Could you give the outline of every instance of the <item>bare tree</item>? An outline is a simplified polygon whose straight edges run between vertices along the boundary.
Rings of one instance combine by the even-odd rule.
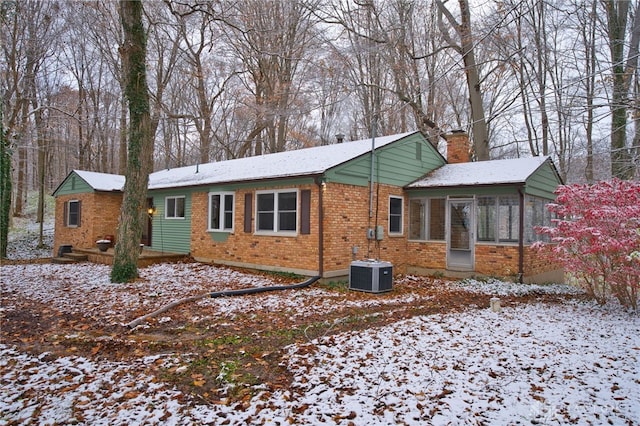
[[[589,2],[577,2],[575,7],[578,24],[579,37],[581,50],[581,62],[584,67],[577,67],[584,70],[583,76],[580,80],[584,89],[586,108],[584,121],[586,144],[586,162],[584,174],[588,183],[594,182],[594,127],[595,107],[594,102],[596,97],[597,65],[597,42],[596,38],[597,22],[597,0],[592,0]]]
[[[262,0],[250,0],[241,4],[229,3],[227,12],[230,16],[221,28],[225,31],[227,42],[245,69],[243,70],[250,78],[244,82],[254,99],[252,107],[255,115],[253,128],[246,137],[244,145],[238,155],[243,156],[253,153],[285,151],[292,118],[307,112],[294,107],[295,102],[301,94],[302,74],[307,51],[316,34],[313,17],[308,8],[303,7],[301,0],[278,0],[269,2],[267,8]]]
[[[486,121],[484,111],[479,71],[475,56],[475,47],[471,29],[471,21],[469,4],[468,0],[459,0],[459,4],[461,19],[459,24],[442,0],[435,0],[440,12],[438,20],[442,33],[448,41],[451,47],[460,53],[463,59],[472,118],[472,131],[475,156],[477,160],[490,160],[490,151]],[[459,39],[459,44],[449,35],[449,26],[454,29]],[[444,24],[443,15],[448,23],[448,27]]]

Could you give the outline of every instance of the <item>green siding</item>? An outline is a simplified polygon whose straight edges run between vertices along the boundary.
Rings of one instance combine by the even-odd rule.
[[[549,199],[555,199],[555,195],[554,192],[561,183],[561,181],[554,168],[549,160],[547,160],[526,180],[525,193],[536,196]]]
[[[445,164],[444,160],[433,146],[421,135],[418,133],[375,150],[375,169],[374,178],[376,182],[397,186],[404,186],[431,171]],[[371,157],[368,153],[334,168],[326,172],[327,181],[362,186],[368,186],[371,173]],[[417,152],[421,152],[421,158],[417,158]]]
[[[448,196],[457,197],[485,196],[494,195],[518,195],[518,186],[497,186],[480,186],[474,187],[452,188],[412,189],[405,190],[409,197],[444,197]]]
[[[154,191],[149,194],[153,199],[153,204],[156,208],[152,225],[152,250],[186,254],[190,253],[191,235],[191,229],[192,205],[191,201],[192,189],[176,189],[168,191]],[[165,201],[166,197],[176,197],[179,196],[185,196],[185,219],[165,219]]]
[[[286,178],[278,179],[247,182],[229,183],[207,185],[196,188],[198,192],[208,192],[235,191],[245,189],[268,188],[291,188],[315,183],[313,177],[298,177],[296,178]]]
[[[53,196],[69,195],[85,193],[91,193],[95,190],[83,179],[74,172],[71,172],[59,187],[54,191]]]

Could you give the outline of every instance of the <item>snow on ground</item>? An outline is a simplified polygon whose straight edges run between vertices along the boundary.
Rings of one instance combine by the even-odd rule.
[[[131,312],[148,313],[181,298],[230,289],[281,285],[269,277],[240,272],[236,270],[195,263],[157,264],[139,270],[140,279],[132,283],[115,285],[110,282],[110,266],[83,263],[70,265],[44,264],[30,264],[6,265],[2,267],[3,290],[7,293],[1,310],[14,310],[13,300],[28,298],[64,312],[98,318],[110,324],[122,324],[134,319]],[[300,290],[265,294],[260,297],[204,298],[196,303],[212,315],[227,317],[232,320],[237,314],[274,310],[288,311],[293,319],[315,313],[329,312],[337,307],[336,303],[340,303],[341,307],[366,306],[415,302],[416,298],[411,295],[354,301],[342,300],[339,294],[315,287]],[[200,321],[208,319],[203,316]]]
[[[479,280],[473,279],[467,279],[450,283],[449,287],[463,289],[470,292],[481,294],[487,294],[497,296],[506,296],[510,295],[521,296],[534,294],[538,295],[551,294],[569,294],[576,295],[585,293],[578,287],[570,285],[559,285],[561,284],[547,285],[510,283],[505,282],[495,279]]]
[[[518,305],[495,314],[487,309],[457,314],[417,317],[363,333],[345,333],[290,348],[288,366],[296,377],[292,389],[270,393],[263,392],[254,397],[243,410],[228,405],[189,405],[185,396],[145,374],[133,372],[135,366],[70,357],[48,360],[46,353],[36,358],[1,345],[0,368],[3,391],[0,397],[0,424],[25,423],[36,411],[41,424],[81,424],[104,425],[147,424],[349,424],[359,425],[490,424],[638,424],[640,417],[640,317],[607,312],[590,305],[568,303],[563,305]],[[143,359],[139,362],[153,370],[175,362],[169,356]]]
[[[110,282],[110,266],[87,263],[67,265],[45,264],[31,264],[7,265],[2,267],[3,290],[11,292],[3,302],[3,309],[13,309],[12,300],[24,297],[37,301],[64,312],[100,318],[110,324],[120,324],[133,319],[124,316],[141,309],[147,313],[178,299],[209,292],[228,289],[231,282],[236,287],[246,287],[274,285],[274,281],[264,277],[238,272],[230,269],[192,263],[160,264],[138,270],[141,278],[133,283],[123,284],[114,284]],[[36,281],[32,277],[40,277]]]
[[[156,372],[185,363],[179,353],[141,359],[129,364],[73,356],[56,358],[48,354],[32,356],[0,343],[0,424],[75,424],[98,425],[154,424],[326,424],[330,425],[447,424],[640,424],[640,316],[576,301],[559,304],[516,304],[505,307],[498,313],[485,309],[456,313],[417,317],[363,332],[338,334],[288,348],[289,354],[282,361],[296,377],[290,390],[260,391],[244,405],[202,405],[157,379]],[[150,311],[180,297],[233,287],[246,287],[275,284],[268,278],[200,264],[159,265],[141,270],[142,279],[125,286],[109,284],[109,268],[89,263],[76,265],[2,265],[2,311],[16,309],[20,298],[30,297],[61,311],[105,318],[115,324],[133,319],[121,312]],[[236,298],[204,299],[199,302],[208,315],[225,315],[231,318],[238,312],[278,310],[301,316],[308,307],[317,313],[341,307],[396,302],[396,297],[339,298],[336,293],[315,286],[306,289]],[[470,280],[454,285],[471,291],[497,295],[522,294],[527,288],[534,293],[575,293],[572,287],[554,285],[526,287],[494,281],[485,282]],[[417,302],[406,294],[401,301]]]
[[[10,230],[8,237],[7,254],[7,258],[11,260],[43,258],[48,258],[52,256],[53,241],[54,233],[54,221],[52,217],[46,218],[43,224],[43,247],[38,249],[39,229],[40,225],[28,217],[13,217],[13,226]]]

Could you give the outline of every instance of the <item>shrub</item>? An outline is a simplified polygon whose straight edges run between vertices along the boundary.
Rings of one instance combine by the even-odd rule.
[[[640,285],[640,197],[640,182],[614,180],[588,185],[566,185],[558,187],[556,202],[549,205],[549,210],[558,217],[552,221],[553,226],[536,228],[538,232],[549,236],[552,243],[550,255],[562,263],[566,271],[576,278],[581,286],[600,303],[604,304],[610,294],[614,295],[622,305],[637,310],[638,304],[638,292]],[[541,249],[547,244],[538,242],[535,247]]]

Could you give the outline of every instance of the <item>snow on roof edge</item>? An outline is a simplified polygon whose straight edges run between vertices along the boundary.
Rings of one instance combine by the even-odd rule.
[[[72,173],[76,173],[80,177],[91,187],[95,190],[102,191],[122,191],[124,188],[125,180],[125,176],[121,175],[81,170],[73,170]]]
[[[330,169],[359,157],[370,151],[372,138],[338,144],[325,145],[267,154],[259,156],[241,158],[164,170],[157,171],[150,175],[149,190],[155,190],[204,185],[254,181],[318,175]],[[381,148],[419,132],[412,131],[398,134],[379,137],[375,139],[377,149]]]
[[[550,156],[537,156],[535,157],[523,157],[519,158],[448,164],[432,171],[419,179],[406,186],[406,188],[444,188],[470,186],[497,185],[510,185],[523,183],[550,159]]]

